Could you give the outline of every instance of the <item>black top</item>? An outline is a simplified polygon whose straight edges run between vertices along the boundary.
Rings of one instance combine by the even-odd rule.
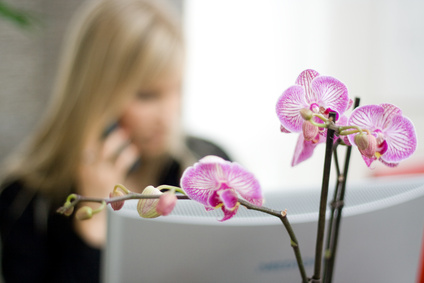
[[[56,207],[49,207],[48,201],[40,195],[24,187],[19,180],[5,186],[0,195],[0,229],[2,244],[2,270],[5,283],[15,282],[100,282],[100,267],[101,251],[87,245],[75,232],[72,225],[72,218],[55,213]],[[216,155],[228,160],[230,159],[225,152],[215,145],[207,141],[195,138],[189,138],[186,143],[199,159],[207,155]],[[163,174],[159,183],[178,186],[181,172],[179,163],[173,161]]]

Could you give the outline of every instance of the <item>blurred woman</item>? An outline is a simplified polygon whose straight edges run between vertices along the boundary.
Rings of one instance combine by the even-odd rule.
[[[172,10],[161,2],[145,0],[95,0],[87,3],[76,13],[65,47],[51,103],[42,122],[37,130],[22,147],[7,160],[3,173],[0,207],[3,276],[7,282],[99,282],[101,249],[105,245],[106,229],[106,212],[102,213],[88,221],[79,221],[56,214],[56,210],[70,193],[96,197],[107,197],[115,184],[122,183],[133,191],[140,192],[148,185],[156,186],[160,184],[179,185],[179,179],[184,168],[202,156],[213,154],[229,159],[222,150],[208,141],[186,137],[182,134],[180,122],[181,102],[181,86],[183,67],[184,49],[180,23]]]

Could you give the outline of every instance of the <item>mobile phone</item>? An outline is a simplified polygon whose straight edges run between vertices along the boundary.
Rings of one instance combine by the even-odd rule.
[[[119,128],[119,123],[116,121],[112,123],[107,127],[105,128],[102,134],[102,138],[103,140],[107,138],[111,133]],[[134,171],[141,166],[141,158],[139,157],[130,168],[128,171],[128,174]]]
[[[103,138],[101,139],[104,139],[111,134],[114,130],[118,129],[119,125],[120,124],[116,121],[108,125],[104,130],[101,137]]]

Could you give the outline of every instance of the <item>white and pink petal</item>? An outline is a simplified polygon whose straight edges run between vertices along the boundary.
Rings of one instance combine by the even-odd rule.
[[[316,146],[321,143],[325,142],[325,137],[321,136],[323,135],[318,135],[318,141],[316,142],[310,141],[306,141],[304,138],[303,134],[300,134],[296,145],[294,154],[292,160],[291,166],[295,166],[311,157]]]
[[[227,180],[227,185],[231,188],[235,190],[239,195],[247,201],[255,205],[261,206],[263,202],[263,196],[262,191],[260,185],[258,181],[253,174],[246,170],[240,165],[234,162],[231,165],[231,170],[228,171]]]
[[[348,125],[354,125],[359,127],[363,129],[367,129],[372,132],[377,128],[376,126],[379,120],[381,122],[381,118],[384,114],[384,108],[378,105],[364,105],[366,106],[361,106],[355,109],[350,116],[348,121]],[[351,144],[355,144],[354,139],[355,134],[348,136],[349,140]]]
[[[413,124],[408,118],[398,115],[393,116],[395,117],[391,117],[391,122],[388,128],[383,130],[384,136],[387,143],[387,151],[383,154],[381,158],[388,163],[397,163],[407,158],[413,154],[416,149],[417,145],[417,139],[415,129]]]
[[[383,115],[379,118],[381,119],[377,122],[377,125],[384,129],[385,128],[387,128],[391,123],[392,118],[399,115],[402,116],[402,112],[401,109],[394,105],[386,103],[378,105],[384,109]]]
[[[303,87],[298,85],[294,85],[287,89],[279,98],[276,105],[276,112],[279,119],[283,128],[291,132],[300,132],[302,129],[303,119],[299,111],[304,108],[309,108],[309,104],[305,101],[305,91]]]
[[[209,156],[200,160],[192,166],[187,168],[184,172],[181,179],[180,184],[184,191],[190,198],[203,204],[209,207],[209,201],[211,196],[215,191],[219,189],[220,185],[219,179],[224,179],[223,173],[222,166],[226,161],[218,157]]]
[[[316,99],[316,95],[313,91],[311,86],[312,84],[312,80],[318,76],[321,75],[316,71],[311,69],[307,69],[300,74],[296,80],[295,84],[298,85],[303,86],[303,87],[305,91],[305,97],[306,101],[315,101]]]
[[[376,160],[377,160],[376,157],[368,157],[364,155],[361,155],[367,166],[368,167],[370,167],[372,163]]]
[[[317,76],[312,82],[312,89],[316,96],[316,101],[308,101],[308,103],[316,103],[321,106],[325,108],[330,108],[334,111],[337,111],[340,115],[344,113],[347,109],[349,105],[350,101],[347,88],[344,84],[335,78],[328,76]]]

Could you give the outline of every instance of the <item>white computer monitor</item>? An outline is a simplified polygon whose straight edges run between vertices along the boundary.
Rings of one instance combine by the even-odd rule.
[[[136,201],[129,201],[120,212],[109,211],[109,220],[107,247],[103,257],[103,281],[107,283],[126,282],[149,282],[172,283],[182,282],[215,283],[219,282],[246,283],[302,282],[288,236],[278,218],[241,208],[234,219],[222,223],[217,220],[221,217],[219,211],[206,212],[202,206],[192,201],[179,201],[172,215],[155,219],[141,219],[136,212]],[[333,282],[353,283],[362,282],[416,282],[424,225],[424,176],[404,178],[377,178],[355,183],[348,183]],[[274,192],[265,195],[267,206],[276,209],[287,209],[289,219],[297,236],[308,276],[313,276],[313,268],[320,189],[316,187],[306,191]]]

